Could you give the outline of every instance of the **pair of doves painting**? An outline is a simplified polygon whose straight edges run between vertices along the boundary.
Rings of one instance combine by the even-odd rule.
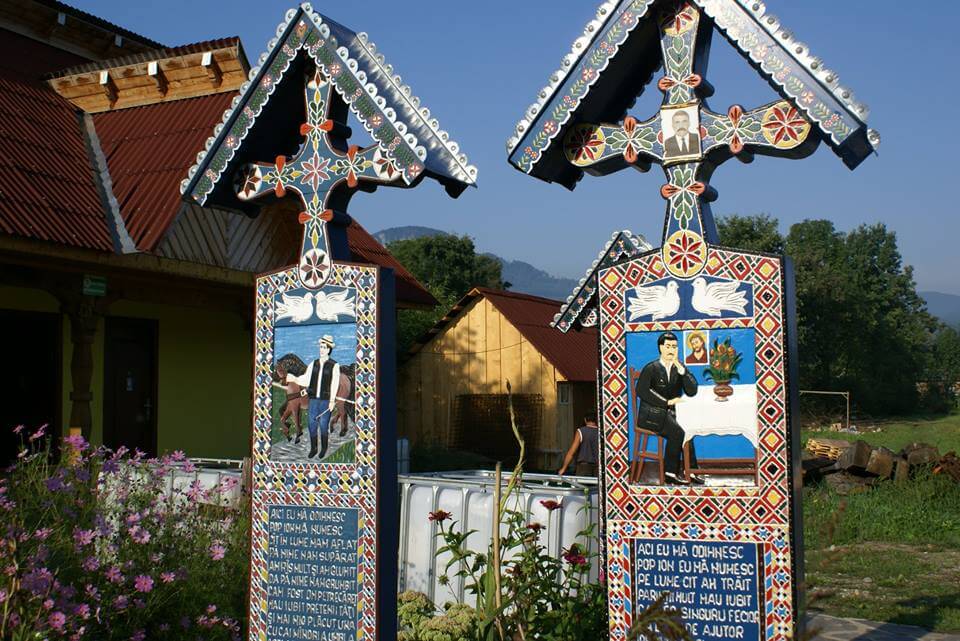
[[[736,281],[728,281],[707,283],[703,277],[698,277],[692,282],[693,292],[690,303],[694,310],[708,316],[718,317],[725,311],[735,312],[741,315],[746,314],[747,300],[745,291],[739,291],[741,283]],[[663,285],[651,285],[633,289],[628,311],[631,322],[644,316],[651,315],[653,321],[671,317],[678,312],[681,302],[678,283],[672,280]]]

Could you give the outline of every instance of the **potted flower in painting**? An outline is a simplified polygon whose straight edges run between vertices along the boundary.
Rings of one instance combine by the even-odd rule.
[[[704,371],[705,378],[714,382],[714,393],[718,402],[725,402],[729,396],[733,394],[733,387],[729,384],[733,380],[739,380],[737,369],[742,359],[742,353],[737,352],[731,345],[731,340],[728,336],[722,343],[715,339],[709,353],[709,364]]]

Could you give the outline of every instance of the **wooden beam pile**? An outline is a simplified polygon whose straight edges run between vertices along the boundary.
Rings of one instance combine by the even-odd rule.
[[[891,479],[897,482],[907,481],[913,472],[926,467],[936,474],[946,474],[960,483],[960,459],[953,451],[942,456],[935,446],[924,443],[912,443],[897,453],[883,446],[873,446],[863,440],[851,442],[828,439],[810,439],[803,455],[802,466],[804,482],[813,482],[840,472],[844,479],[830,479],[830,485],[847,492],[852,485],[869,485],[878,480]]]

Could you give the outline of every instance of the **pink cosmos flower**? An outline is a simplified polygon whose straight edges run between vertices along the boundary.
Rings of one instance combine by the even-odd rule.
[[[211,545],[209,550],[211,559],[217,561],[223,559],[225,555],[226,550],[224,546],[218,542]]]
[[[118,566],[112,566],[106,571],[105,575],[108,580],[113,583],[119,583],[123,581],[123,576]]]
[[[147,575],[138,575],[134,581],[134,587],[138,592],[147,593],[152,591],[154,584],[153,579]]]
[[[64,438],[64,443],[79,452],[81,452],[87,449],[89,445],[85,440],[82,435],[76,434]]]
[[[34,537],[41,541],[47,539],[52,532],[52,528],[44,528],[38,529],[34,532]]]
[[[82,563],[83,569],[89,572],[93,572],[99,568],[99,560],[94,556],[90,556],[85,559]]]
[[[145,544],[149,541],[151,537],[150,533],[146,530],[137,525],[131,527],[129,531],[132,539],[139,544]]]
[[[174,572],[163,572],[160,576],[162,583],[170,583],[175,580],[176,576]]]
[[[85,546],[91,544],[93,541],[95,534],[93,530],[87,530],[78,528],[74,530],[73,537],[76,544],[80,546]]]
[[[144,629],[139,629],[130,637],[130,641],[144,641],[146,635]]]
[[[50,627],[60,632],[63,629],[66,622],[66,616],[62,612],[56,611],[49,616],[48,621]]]

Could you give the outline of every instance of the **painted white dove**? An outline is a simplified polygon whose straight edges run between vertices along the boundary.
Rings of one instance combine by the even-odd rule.
[[[276,319],[289,318],[296,323],[301,323],[310,319],[313,315],[313,292],[308,292],[303,296],[293,296],[285,293],[281,294],[282,302],[277,303],[276,312]]]
[[[698,277],[693,282],[693,292],[691,303],[695,310],[707,315],[717,317],[724,311],[732,311],[742,315],[746,313],[747,300],[745,291],[738,291],[741,283],[737,281],[731,281],[707,283],[703,277]]]
[[[678,291],[678,285],[676,281],[670,281],[665,285],[652,285],[633,289],[634,298],[630,302],[628,312],[630,321],[634,321],[646,315],[651,315],[654,321],[674,315],[680,307],[680,297]]]
[[[329,293],[322,291],[318,291],[315,295],[316,316],[321,320],[330,320],[334,321],[338,320],[338,316],[356,316],[355,307],[355,300],[348,297],[348,290],[344,289],[339,292]]]

